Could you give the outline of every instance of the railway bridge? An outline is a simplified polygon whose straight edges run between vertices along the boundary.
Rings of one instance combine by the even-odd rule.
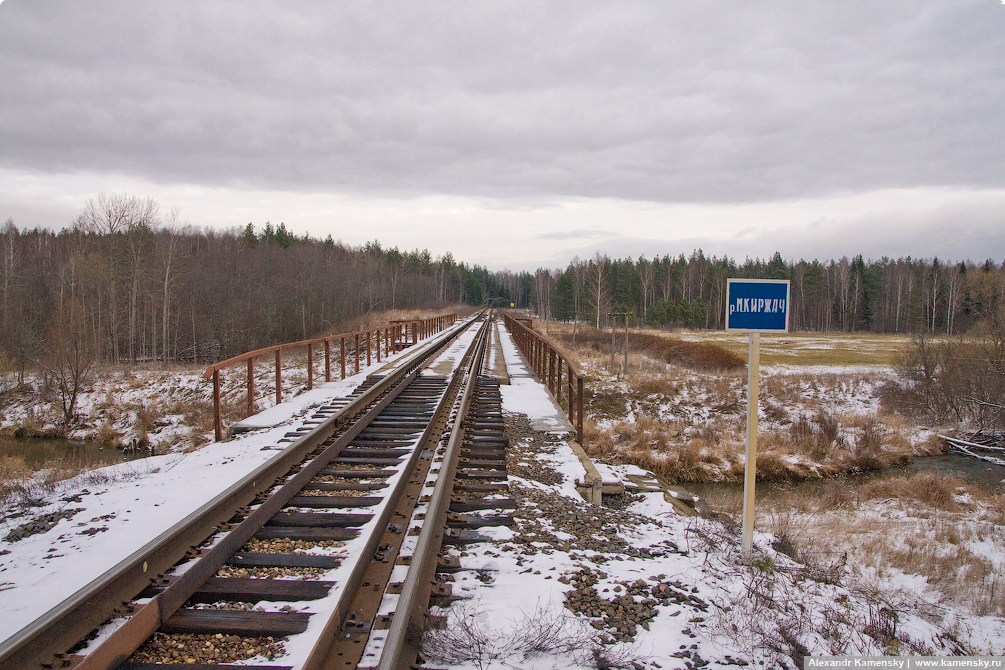
[[[262,668],[408,668],[423,660],[420,632],[435,629],[454,603],[492,586],[494,569],[483,560],[507,546],[529,545],[525,523],[538,523],[534,488],[510,489],[514,470],[532,483],[546,461],[580,499],[570,516],[598,520],[604,495],[622,494],[626,484],[637,492],[662,493],[658,481],[636,472],[627,477],[592,462],[582,449],[584,376],[573,360],[523,320],[486,311],[464,319],[447,315],[258,350],[209,366],[204,376],[213,384],[214,428],[217,441],[191,456],[204,462],[201,473],[218,466],[238,467],[239,477],[210,477],[197,489],[174,482],[175,494],[167,503],[188,510],[181,518],[159,515],[146,526],[118,532],[117,554],[82,545],[77,591],[45,595],[44,612],[0,644],[0,668],[151,668],[162,662],[203,670],[247,662]],[[300,360],[304,393],[289,397],[290,362]],[[152,477],[136,489],[149,494],[130,503],[137,509],[160,498]],[[226,426],[226,408],[243,407],[247,416]],[[551,588],[570,583],[556,574],[542,577]],[[546,456],[526,451],[536,440],[546,445]],[[225,384],[225,377],[244,374],[244,382]],[[514,423],[513,416],[527,415],[529,424]],[[601,523],[590,536],[611,532]],[[266,396],[273,406],[257,412]],[[167,467],[184,469],[181,457]],[[636,633],[634,622],[619,634]]]

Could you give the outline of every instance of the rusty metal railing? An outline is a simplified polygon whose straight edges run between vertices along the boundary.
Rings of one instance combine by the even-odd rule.
[[[370,366],[374,355],[378,363],[386,357],[450,327],[457,319],[456,313],[426,319],[396,320],[378,328],[334,335],[267,347],[235,356],[209,366],[204,373],[204,378],[213,380],[214,428],[215,441],[222,441],[224,433],[221,405],[222,371],[240,364],[246,364],[246,399],[247,415],[253,414],[255,407],[255,358],[274,355],[275,383],[275,404],[281,403],[283,395],[282,387],[283,353],[299,349],[306,349],[307,389],[314,389],[314,357],[316,348],[323,350],[325,382],[332,381],[333,348],[337,342],[338,368],[341,380],[347,378],[347,361],[356,374],[360,371],[364,358],[366,366]]]
[[[523,321],[504,313],[504,322],[519,348],[531,365],[539,380],[545,383],[559,404],[563,404],[563,376],[566,390],[565,399],[568,406],[568,419],[577,432],[577,442],[584,444],[583,417],[584,382],[582,373],[570,356],[548,338],[535,331]]]

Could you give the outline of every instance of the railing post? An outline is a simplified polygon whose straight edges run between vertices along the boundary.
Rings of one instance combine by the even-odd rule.
[[[575,425],[573,420],[574,418],[574,393],[575,389],[573,384],[574,378],[573,372],[571,366],[567,361],[568,371],[568,417],[570,425]]]
[[[276,384],[276,405],[281,404],[282,400],[282,385],[281,362],[281,349],[277,347],[275,354]]]
[[[376,351],[377,363],[381,362],[381,329],[377,329],[374,331],[376,343]]]
[[[330,354],[330,342],[327,338],[323,340],[324,344],[325,366],[325,377],[326,383],[331,382]]]
[[[365,335],[366,346],[366,350],[367,366],[369,367],[371,364],[371,344],[370,331],[367,331]]]
[[[549,345],[548,370],[548,385],[553,394],[555,393],[555,352]]]
[[[254,410],[254,357],[250,357],[247,362],[247,394],[246,403],[248,416],[252,415]]]
[[[308,369],[307,380],[307,386],[308,390],[313,390],[313,342],[307,344],[307,365]]]
[[[220,383],[220,374],[219,370],[214,370],[213,375],[214,401],[214,427],[215,441],[222,441],[223,437],[223,428],[221,412]]]
[[[359,334],[358,332],[354,334],[355,368],[355,373],[359,374],[360,370],[360,351]]]
[[[346,338],[342,337],[340,340],[340,347],[341,369],[341,378],[344,380],[346,377]]]
[[[577,420],[576,424],[577,436],[577,440],[581,445],[585,447],[583,436],[583,402],[584,384],[582,375],[577,377]]]

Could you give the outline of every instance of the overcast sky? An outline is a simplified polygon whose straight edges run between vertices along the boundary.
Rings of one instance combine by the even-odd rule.
[[[565,266],[573,256],[678,255],[700,247],[709,255],[830,259],[853,254],[1005,261],[1005,2],[999,0],[723,2],[337,2],[5,0],[0,9],[0,221],[10,216],[19,227],[63,228],[102,191],[151,196],[193,225],[218,227],[285,222],[290,229],[357,245],[376,238],[386,246],[426,248],[498,270]]]

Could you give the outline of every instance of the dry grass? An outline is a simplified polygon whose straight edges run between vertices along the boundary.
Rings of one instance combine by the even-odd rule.
[[[949,602],[976,615],[1005,616],[1005,494],[990,492],[952,477],[927,474],[911,476],[876,477],[858,485],[846,480],[830,480],[809,488],[775,489],[758,497],[758,527],[775,533],[775,548],[816,570],[826,570],[847,555],[848,579],[866,589],[879,590],[881,581],[901,582],[900,573],[921,576]],[[737,516],[743,506],[739,489],[705,493],[705,500],[717,510]]]
[[[690,369],[711,371],[740,369],[745,366],[745,358],[715,344],[682,340],[660,331],[637,329],[630,329],[629,336],[630,357],[633,352],[654,361],[680,366]],[[567,324],[547,323],[545,327],[538,321],[534,327],[539,330],[543,328],[564,347],[575,353],[579,357],[585,354],[591,354],[595,357],[609,359],[611,350],[611,332],[583,325],[578,328],[574,344],[572,327]],[[620,365],[623,358],[624,335],[622,330],[617,335],[615,363]]]
[[[585,437],[592,455],[636,464],[676,481],[736,481],[743,467],[746,438],[747,383],[745,366],[698,372],[651,358],[658,348],[637,347],[630,360],[630,372],[614,379],[609,372],[609,333],[582,327],[575,346],[571,345],[571,325],[538,322],[553,337],[565,342],[587,374],[586,412],[593,421]],[[877,413],[876,391],[889,373],[857,371],[845,374],[835,372],[762,375],[760,398],[761,426],[759,436],[758,478],[764,480],[821,478],[841,473],[882,470],[918,455],[943,451],[937,440],[918,444],[917,426],[901,416]],[[658,334],[632,332],[631,341],[670,340]],[[868,336],[856,340],[835,336],[837,342],[867,344],[876,340]],[[816,344],[831,338],[816,336],[811,340]],[[879,338],[888,345],[898,341]]]
[[[30,507],[41,505],[45,498],[55,492],[59,483],[76,477],[87,471],[87,467],[81,462],[57,461],[43,464],[40,469],[35,469],[19,456],[0,456],[0,512],[17,506]]]
[[[23,492],[25,483],[32,475],[32,471],[23,458],[15,456],[0,455],[0,505],[7,506],[18,494]]]
[[[592,456],[637,464],[676,481],[735,481],[743,471],[746,428],[746,404],[743,381],[738,374],[661,376],[633,373],[616,383],[606,378],[592,377],[586,405],[592,421],[587,425],[586,442]],[[872,386],[861,374],[847,376],[833,375],[812,379],[803,376],[772,378],[761,395],[762,422],[758,438],[758,479],[763,480],[793,480],[828,477],[839,473],[877,471],[906,462],[919,453],[938,453],[942,446],[931,440],[915,445],[912,439],[915,426],[899,416],[833,411],[834,396],[869,396]],[[704,443],[700,448],[692,445],[696,439]]]
[[[911,341],[911,336],[867,333],[826,333],[793,332],[782,334],[761,336],[760,341],[760,360],[763,365],[822,366],[893,366],[901,353]],[[720,331],[684,331],[676,334],[683,340],[707,342],[718,345],[746,359],[748,340],[745,334]]]

